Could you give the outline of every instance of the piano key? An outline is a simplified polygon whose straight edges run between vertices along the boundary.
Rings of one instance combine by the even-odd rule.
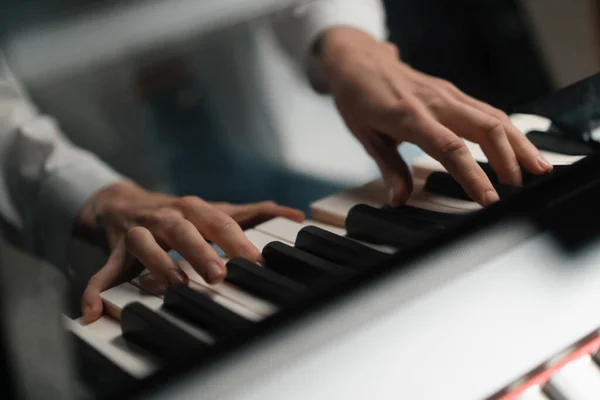
[[[311,211],[313,219],[319,222],[339,227],[345,227],[345,220],[348,213],[353,206],[360,204],[366,204],[378,208],[385,206],[388,202],[388,191],[381,180],[377,180],[356,188],[352,189],[348,191],[327,197],[311,204]],[[424,181],[416,179],[413,183],[414,190],[412,195],[406,204],[415,207],[438,212],[460,214],[475,211],[481,208],[477,203],[443,197],[428,193],[423,192]]]
[[[295,246],[299,249],[307,252],[340,265],[358,268],[366,268],[388,260],[390,255],[374,250],[355,241],[332,233],[317,227],[309,226],[304,228],[298,233]]]
[[[178,265],[194,284],[191,286],[195,289],[211,291],[211,296],[218,295],[214,300],[235,312],[242,315],[246,318],[256,321],[273,314],[277,311],[277,306],[266,299],[259,298],[248,292],[226,282],[212,285],[208,284],[192,266],[187,260],[179,260]],[[245,231],[246,236],[261,252],[265,245],[277,239],[276,238],[262,232],[252,229]],[[139,284],[139,280],[136,279],[132,282]],[[222,261],[226,262],[228,261],[225,257]],[[149,288],[144,287],[145,290],[150,291]]]
[[[310,220],[306,220],[302,222],[297,222],[281,217],[277,217],[256,226],[254,229],[262,232],[277,239],[292,245],[294,244],[298,233],[301,229],[307,226],[317,226],[321,228],[337,234],[343,237],[346,233],[344,229],[334,226],[325,224]]]
[[[589,155],[594,154],[594,149],[582,141],[578,141],[564,137],[563,133],[557,132],[552,133],[552,129],[548,131],[539,131],[535,130],[527,132],[527,136],[532,143],[540,150],[568,155]]]
[[[229,261],[227,265],[227,274],[226,281],[258,297],[266,299],[283,306],[294,304],[307,294],[307,288],[269,269],[256,264],[244,259],[237,258]]]
[[[357,205],[349,212],[346,223],[348,232],[348,236],[358,239],[373,243],[393,245],[398,247],[400,250],[412,246],[425,240],[444,227],[442,224],[436,225],[430,222],[422,222],[420,226],[404,217],[391,211],[374,208],[367,205]]]
[[[346,237],[346,230],[330,225],[308,220],[300,223],[283,218],[278,217],[259,225],[254,228],[289,244],[294,244],[298,234],[302,228],[309,226],[315,226],[324,230],[340,236]],[[397,249],[390,246],[376,245],[351,239],[366,246],[387,254],[392,254],[396,253]]]
[[[291,279],[310,286],[319,286],[333,280],[344,278],[349,275],[350,271],[336,264],[290,246],[281,242],[272,242],[264,248],[263,253],[267,267]]]
[[[424,190],[433,193],[440,195],[468,201],[471,199],[462,187],[449,173],[443,172],[432,172],[428,178],[425,185]],[[495,184],[494,186],[501,200],[518,193],[521,188],[517,187],[499,184]]]
[[[586,355],[568,363],[552,376],[544,387],[544,391],[551,400],[595,400],[600,399],[600,369],[595,364],[589,355]]]
[[[570,165],[584,158],[584,155],[569,155],[545,151],[540,151],[540,154],[544,156],[552,165]],[[465,142],[473,157],[476,161],[483,162],[488,162],[487,156],[483,152],[479,145],[469,141],[465,141]]]
[[[170,311],[174,314],[182,316],[191,321],[197,326],[205,328],[220,338],[223,338],[249,328],[253,325],[251,322],[217,303],[203,293],[196,291],[185,285],[171,285],[168,289],[164,297],[164,308]]]
[[[74,321],[69,319],[65,319],[65,328],[69,331],[94,348],[105,357],[124,371],[133,377],[138,379],[142,379],[152,374],[158,370],[159,364],[149,353],[140,348],[126,343],[122,337],[121,329],[118,321],[108,316],[101,316],[99,319],[92,323],[83,326],[79,321]]]
[[[72,332],[68,332],[67,337],[72,347],[76,372],[79,378],[89,390],[90,392],[99,397],[106,397],[112,395],[116,395],[116,388],[128,387],[136,383],[137,379],[121,369],[119,365],[114,363],[94,347]]]
[[[462,218],[462,215],[458,214],[451,214],[433,211],[406,205],[395,207],[386,206],[381,209],[394,213],[392,214],[400,215],[405,218],[421,221],[427,221],[436,224],[440,224],[442,225],[454,222]]]
[[[541,387],[537,385],[534,385],[525,391],[513,400],[550,400],[543,392]]]
[[[172,316],[169,312],[165,312],[163,308],[163,301],[162,296],[156,295],[146,291],[145,290],[127,282],[100,293],[106,308],[109,303],[114,312],[113,318],[122,319],[121,313],[126,306],[133,303],[138,303],[151,310],[154,311],[186,331],[206,342],[210,342],[214,341],[213,336],[208,332],[190,324],[187,322]],[[222,303],[229,304],[231,301],[217,294],[211,293],[202,287],[197,287],[192,281],[189,285],[193,287],[197,290],[206,292],[213,296],[213,300],[222,305]],[[242,316],[248,315],[258,320],[260,318],[246,310],[246,314]]]
[[[244,290],[241,290],[239,286],[232,285],[227,281],[217,284],[210,285],[203,279],[187,261],[183,260],[177,263],[183,271],[187,274],[190,279],[191,285],[194,289],[206,292],[214,301],[241,315],[250,320],[257,321],[273,314],[277,311],[277,306],[266,299],[260,298]],[[271,242],[274,239],[270,238]]]
[[[135,302],[127,305],[121,312],[121,328],[126,339],[143,347],[162,360],[169,364],[177,365],[183,360],[187,359],[192,355],[200,354],[211,345],[199,337],[182,328],[171,319],[165,318],[165,314],[160,314],[140,303]]]
[[[441,163],[426,154],[418,158],[412,163],[413,176],[415,180],[426,180],[432,172],[446,172],[446,170]],[[555,167],[566,166],[570,165],[580,160],[586,156],[582,155],[570,155],[541,151],[540,153]],[[467,141],[465,141],[473,157],[477,162],[487,164],[488,162],[487,158],[481,149],[478,145]]]
[[[118,320],[121,320],[121,310],[128,304],[132,302],[139,302],[143,304],[147,307],[153,310],[158,310],[162,305],[162,299],[147,291],[130,283],[123,283],[101,293],[105,313]]]
[[[499,184],[499,180],[496,174],[488,163],[482,162],[478,162],[479,165],[486,174],[492,183],[493,184]],[[523,169],[522,170],[523,185],[527,185],[532,183],[547,176],[546,174],[542,175],[535,175]],[[567,165],[555,165],[553,171],[556,172],[568,167]]]
[[[551,120],[545,117],[530,114],[514,113],[509,116],[513,124],[524,134],[534,130],[543,131],[548,131],[552,124]]]

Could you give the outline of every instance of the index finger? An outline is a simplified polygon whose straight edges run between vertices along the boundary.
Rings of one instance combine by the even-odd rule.
[[[488,177],[473,158],[465,143],[457,135],[428,115],[423,115],[416,119],[416,131],[413,140],[415,144],[441,163],[446,169],[461,185],[467,194],[478,203],[484,206],[490,205],[498,201],[499,197]]]
[[[203,201],[199,199],[191,198],[183,200],[182,209],[186,218],[197,228],[201,235],[217,244],[226,254],[229,258],[242,257],[254,262],[261,261],[262,257],[261,253],[250,241],[243,232],[241,227],[233,219],[223,212]]]

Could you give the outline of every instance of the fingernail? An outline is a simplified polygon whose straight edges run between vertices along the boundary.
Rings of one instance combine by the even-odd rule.
[[[484,197],[485,205],[490,205],[495,203],[499,201],[500,199],[496,191],[494,190],[487,190],[485,193]]]
[[[551,163],[542,155],[540,154],[537,159],[538,163],[539,166],[543,169],[547,171],[549,171],[553,169],[553,167]]]
[[[221,264],[215,261],[210,261],[207,265],[207,272],[209,283],[217,283],[223,280],[225,276],[226,270],[225,272],[225,267]]]
[[[172,284],[187,284],[187,276],[183,274],[183,272],[178,269],[171,269],[167,274],[167,280]]]

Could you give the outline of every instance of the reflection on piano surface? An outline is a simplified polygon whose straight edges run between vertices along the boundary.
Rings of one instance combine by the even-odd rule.
[[[190,286],[172,286],[164,293],[155,293],[142,276],[106,291],[102,295],[108,315],[93,324],[82,326],[76,321],[66,321],[75,338],[85,369],[103,371],[94,376],[110,377],[116,382],[147,378],[156,371],[180,364],[190,358],[201,359],[215,344],[224,343],[247,332],[262,321],[328,290],[360,273],[390,261],[395,256],[431,241],[440,235],[450,232],[482,208],[470,200],[439,163],[424,155],[413,164],[414,192],[405,206],[393,208],[386,207],[387,193],[380,181],[314,202],[311,208],[314,221],[298,223],[279,218],[267,222],[246,231],[247,237],[262,251],[265,261],[264,266],[241,259],[227,260],[228,274],[225,283],[209,286],[184,259],[178,262],[190,279]],[[529,375],[526,383],[514,383],[499,391],[496,386],[489,389],[489,395],[504,399],[600,399],[600,368],[595,364],[600,346],[598,339],[594,339],[563,361],[555,362],[542,371],[536,370]],[[487,159],[478,146],[469,143],[470,150],[497,188],[502,199],[508,199],[520,190],[499,185],[493,172],[487,165]],[[512,119],[523,132],[548,130],[550,126],[546,119],[516,114]],[[555,173],[582,159],[583,155],[563,154],[545,151],[545,157],[555,165]],[[100,379],[89,374],[83,377],[96,390],[102,392],[108,378]],[[525,186],[552,178],[525,175]],[[580,386],[594,397],[577,397]],[[506,243],[507,249],[517,243]]]

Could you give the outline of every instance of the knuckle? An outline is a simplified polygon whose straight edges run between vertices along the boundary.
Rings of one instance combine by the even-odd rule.
[[[506,132],[505,127],[498,119],[494,119],[490,124],[486,132],[488,136],[492,139],[500,139],[506,136]]]
[[[147,229],[143,227],[139,226],[137,226],[129,229],[125,235],[125,243],[127,247],[128,248],[129,248],[140,240],[144,238],[146,235]]]
[[[176,220],[172,220],[166,223],[163,229],[164,233],[170,237],[176,238],[188,231],[194,227],[192,223],[185,219],[178,219]]]
[[[234,219],[227,215],[223,213],[215,213],[211,219],[209,220],[207,228],[212,232],[225,232],[234,229],[239,226]]]
[[[206,207],[207,203],[203,200],[200,198],[196,196],[184,196],[180,198],[179,197],[178,203],[179,207],[184,210],[188,210],[201,208]]]
[[[264,201],[260,203],[260,206],[264,208],[275,208],[279,206],[276,202],[272,201]]]
[[[442,144],[441,149],[441,154],[443,158],[448,159],[453,158],[454,156],[463,154],[466,151],[468,151],[464,142],[458,137],[453,137],[448,139]]]

